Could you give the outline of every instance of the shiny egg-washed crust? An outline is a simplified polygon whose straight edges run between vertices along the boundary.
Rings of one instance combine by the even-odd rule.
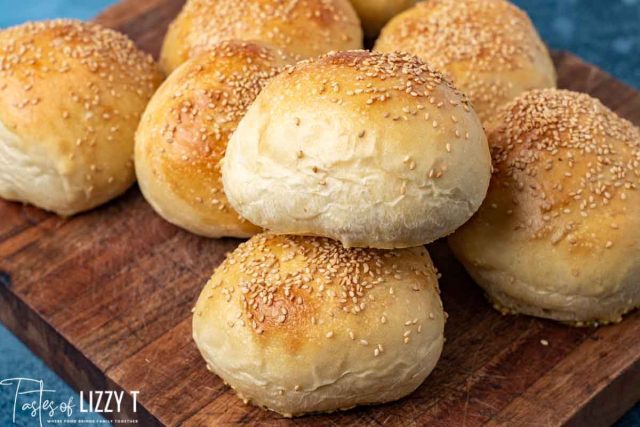
[[[276,233],[325,236],[339,240],[347,247],[393,248],[419,246],[449,234],[469,219],[480,205],[486,193],[490,177],[490,155],[485,135],[479,120],[464,96],[438,73],[410,54],[385,54],[362,51],[349,51],[330,54],[292,66],[270,81],[249,109],[230,141],[222,167],[224,188],[230,202],[239,213],[253,223]]]
[[[447,73],[456,86],[468,94],[481,120],[487,125],[496,114],[498,107],[511,100],[521,93],[531,89],[556,87],[556,73],[548,51],[526,13],[506,0],[430,0],[420,3],[391,20],[383,30],[375,45],[375,50],[387,52],[403,51],[415,54],[437,69]]]
[[[188,0],[179,15],[171,24],[165,37],[160,56],[160,64],[164,71],[169,73],[190,57],[205,51],[218,42],[231,39],[261,41],[282,49],[299,58],[313,57],[334,50],[358,49],[362,47],[362,31],[358,17],[348,0]]]
[[[503,311],[516,312],[578,324],[597,324],[620,320],[622,315],[640,304],[640,130],[588,95],[561,90],[548,89],[527,92],[505,106],[498,116],[498,124],[488,132],[495,170],[487,197],[478,213],[449,239],[452,249],[471,275]]]
[[[140,116],[162,77],[151,57],[138,50],[126,36],[94,24],[71,20],[54,20],[20,25],[0,31],[0,198],[26,202],[62,215],[71,215],[97,206],[124,192],[134,181],[133,151],[134,133]]]
[[[361,20],[365,35],[368,37],[374,37],[379,34],[382,27],[393,17],[406,9],[410,8],[416,4],[416,0],[350,0]]]
[[[445,316],[439,295],[436,271],[424,247],[390,251],[370,249],[346,249],[338,242],[324,238],[274,235],[263,233],[240,245],[217,269],[202,291],[194,309],[193,326],[194,339],[209,368],[233,388],[242,399],[288,416],[350,408],[358,405],[380,403],[398,399],[414,391],[432,371],[442,351]]]
[[[292,63],[293,59],[281,51],[263,44],[235,41],[225,41],[211,47],[208,53],[192,58],[171,74],[151,100],[143,116],[136,135],[135,162],[139,184],[145,197],[159,214],[169,221],[192,232],[209,237],[233,236],[246,237],[256,233],[259,229],[239,216],[228,203],[223,191],[220,173],[220,161],[224,155],[228,139],[249,106],[269,79],[276,75],[284,65]]]

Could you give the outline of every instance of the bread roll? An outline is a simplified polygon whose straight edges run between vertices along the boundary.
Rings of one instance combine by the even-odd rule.
[[[363,26],[365,35],[369,37],[375,37],[379,33],[381,29],[390,19],[404,10],[416,4],[416,0],[350,0],[359,16]]]
[[[396,248],[418,246],[449,234],[471,217],[483,200],[490,180],[490,156],[485,135],[479,120],[464,97],[436,72],[411,55],[370,53],[363,50],[331,54],[299,64],[271,80],[244,117],[230,141],[223,165],[224,188],[230,202],[242,216],[254,223],[277,233],[325,236],[339,240],[348,247]]]
[[[449,239],[452,249],[471,275],[501,310],[526,314],[580,324],[596,324],[619,320],[624,313],[640,305],[640,132],[632,124],[616,115],[594,98],[569,91],[548,89],[528,92],[507,105],[498,116],[498,125],[488,132],[495,170],[487,198],[477,215]]]
[[[385,52],[400,51],[410,52],[422,58],[432,66],[448,74],[459,89],[468,94],[476,111],[484,123],[495,116],[498,107],[523,92],[531,89],[556,87],[556,77],[553,64],[546,48],[526,14],[506,0],[430,0],[421,3],[397,16],[384,28],[375,46],[376,50]]]
[[[233,39],[262,41],[273,45],[300,57],[312,57],[334,50],[356,49],[362,47],[362,30],[357,16],[348,0],[188,0],[178,17],[171,23],[163,44],[160,59],[161,66],[165,72],[169,73],[190,57],[206,51],[209,47],[223,40]]]
[[[445,316],[439,296],[436,272],[424,247],[393,251],[365,249],[346,249],[335,241],[323,238],[282,236],[259,234],[239,246],[217,269],[203,290],[194,309],[193,326],[194,339],[209,368],[234,389],[242,399],[288,416],[350,408],[357,405],[387,402],[398,399],[414,391],[432,371],[442,351]]]
[[[136,134],[135,162],[139,185],[145,197],[159,214],[168,221],[195,233],[210,237],[232,236],[247,237],[257,232],[258,228],[242,218],[230,207],[222,189],[219,164],[224,154],[228,139],[249,106],[269,79],[277,74],[284,65],[291,62],[291,58],[281,51],[261,44],[235,41],[226,41],[213,46],[208,53],[192,58],[171,74],[149,103]]]
[[[121,194],[134,182],[133,152],[134,134],[139,118],[153,92],[162,79],[150,56],[140,52],[126,36],[94,24],[70,20],[54,20],[21,25],[0,31],[0,198],[25,202],[62,215],[70,215],[93,208]]]

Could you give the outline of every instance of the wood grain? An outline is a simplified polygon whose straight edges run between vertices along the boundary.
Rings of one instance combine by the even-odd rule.
[[[191,339],[190,308],[212,270],[238,243],[237,239],[206,240],[184,232],[158,218],[134,187],[124,196],[92,212],[64,220],[31,207],[0,201],[0,320],[77,389],[140,390],[138,411],[133,414],[130,400],[126,411],[115,417],[139,419],[142,425],[222,425],[226,424],[307,425],[471,426],[476,425],[609,425],[640,398],[640,313],[631,314],[622,324],[596,329],[577,329],[527,317],[504,317],[493,311],[442,241],[428,247],[442,274],[443,299],[450,318],[446,328],[447,341],[441,361],[426,382],[412,395],[396,403],[289,420],[240,402],[218,378],[208,373]],[[181,7],[183,0],[126,0],[101,14],[96,20],[128,34],[141,47],[157,56],[166,25]],[[591,93],[626,118],[640,124],[640,94],[592,66],[567,53],[554,54],[561,87]],[[550,346],[541,346],[540,339],[548,339]]]

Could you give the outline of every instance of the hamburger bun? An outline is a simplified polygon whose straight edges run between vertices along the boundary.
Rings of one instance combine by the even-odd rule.
[[[338,240],[348,247],[396,248],[418,246],[447,235],[469,219],[484,199],[490,178],[490,155],[482,125],[464,96],[437,72],[411,55],[350,51],[331,54],[296,64],[270,81],[247,112],[230,141],[223,164],[224,189],[230,202],[239,213],[253,223],[276,233],[325,236]]]
[[[350,408],[359,405],[387,402],[401,398],[414,391],[432,371],[442,351],[445,317],[438,291],[436,272],[424,247],[392,251],[365,249],[346,249],[336,241],[324,238],[259,234],[242,244],[220,265],[204,288],[194,309],[193,324],[194,339],[210,370],[218,375],[237,392],[241,399],[288,416]]]
[[[0,31],[0,198],[25,202],[66,216],[93,208],[123,193],[134,181],[133,149],[135,129],[147,103],[162,78],[151,57],[136,48],[126,36],[96,24],[70,20],[55,20],[23,24]]]
[[[234,39],[247,41],[252,40],[264,42],[287,51],[298,58],[313,57],[334,50],[358,49],[362,47],[362,31],[357,15],[348,0],[188,0],[180,13],[171,24],[165,37],[160,56],[160,65],[168,74],[189,58],[204,52],[220,41]]]
[[[224,155],[228,139],[252,102],[269,79],[276,75],[282,67],[293,60],[281,51],[263,44],[235,41],[225,41],[211,47],[208,53],[192,58],[172,73],[153,97],[144,113],[136,135],[135,162],[139,185],[145,197],[158,213],[168,221],[197,234],[212,237],[230,236],[247,237],[257,232],[258,228],[239,216],[228,203],[223,191],[220,173],[220,161]]]
[[[477,215],[449,238],[451,248],[470,274],[500,310],[538,316],[576,324],[597,324],[620,320],[622,315],[640,304],[640,131],[629,122],[621,118],[590,96],[563,90],[546,89],[525,93],[501,110],[496,126],[488,131],[495,170],[487,198]]]

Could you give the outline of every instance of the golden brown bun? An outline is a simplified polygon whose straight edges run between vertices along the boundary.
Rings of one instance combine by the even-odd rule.
[[[521,93],[530,89],[556,87],[555,69],[547,50],[526,14],[508,1],[502,0],[430,0],[421,3],[397,16],[385,27],[376,43],[375,49],[383,52],[404,51],[415,54],[437,69],[449,74],[456,86],[468,94],[476,111],[484,123],[495,117],[498,107],[514,98]]]
[[[416,0],[350,0],[359,16],[363,26],[365,35],[369,37],[374,37],[379,34],[382,27],[393,17],[408,8],[416,4]]]
[[[71,215],[97,206],[124,192],[134,181],[133,153],[134,133],[140,116],[153,92],[162,79],[150,56],[140,52],[126,36],[95,24],[69,20],[55,20],[25,24],[0,31],[0,198],[26,202],[62,215]]]
[[[231,139],[223,164],[224,189],[230,202],[243,217],[260,226],[278,233],[325,236],[339,240],[346,246],[387,248],[419,246],[449,234],[469,219],[480,205],[486,193],[490,177],[490,155],[485,135],[479,120],[464,97],[436,72],[413,56],[350,51],[331,54],[299,64],[271,80],[252,105]]]
[[[436,272],[424,247],[392,251],[365,249],[346,249],[331,239],[260,234],[239,246],[217,269],[203,290],[194,309],[193,326],[194,339],[209,368],[233,388],[242,399],[288,416],[350,408],[357,405],[380,403],[398,399],[414,391],[432,371],[442,351],[445,318],[438,290]]]
[[[504,108],[498,116],[498,125],[488,132],[495,171],[487,198],[476,216],[449,238],[450,246],[472,276],[501,309],[569,322],[603,322],[619,320],[624,313],[640,304],[640,133],[638,129],[587,95],[566,91],[547,89],[525,93]]]
[[[192,232],[210,237],[232,236],[247,237],[260,230],[239,216],[228,203],[222,188],[219,163],[224,155],[228,139],[249,106],[269,79],[277,74],[284,65],[292,62],[291,58],[282,52],[262,44],[234,41],[226,41],[212,47],[209,52],[189,60],[172,73],[151,100],[143,116],[136,135],[135,158],[136,172],[142,192],[157,212],[167,220]]]
[[[317,56],[332,50],[342,50],[362,48],[362,32],[358,17],[348,0],[188,0],[178,17],[171,23],[163,44],[160,59],[161,66],[165,72],[169,73],[190,57],[206,51],[209,47],[223,40],[235,39],[248,41],[253,40],[269,43],[302,58]]]

